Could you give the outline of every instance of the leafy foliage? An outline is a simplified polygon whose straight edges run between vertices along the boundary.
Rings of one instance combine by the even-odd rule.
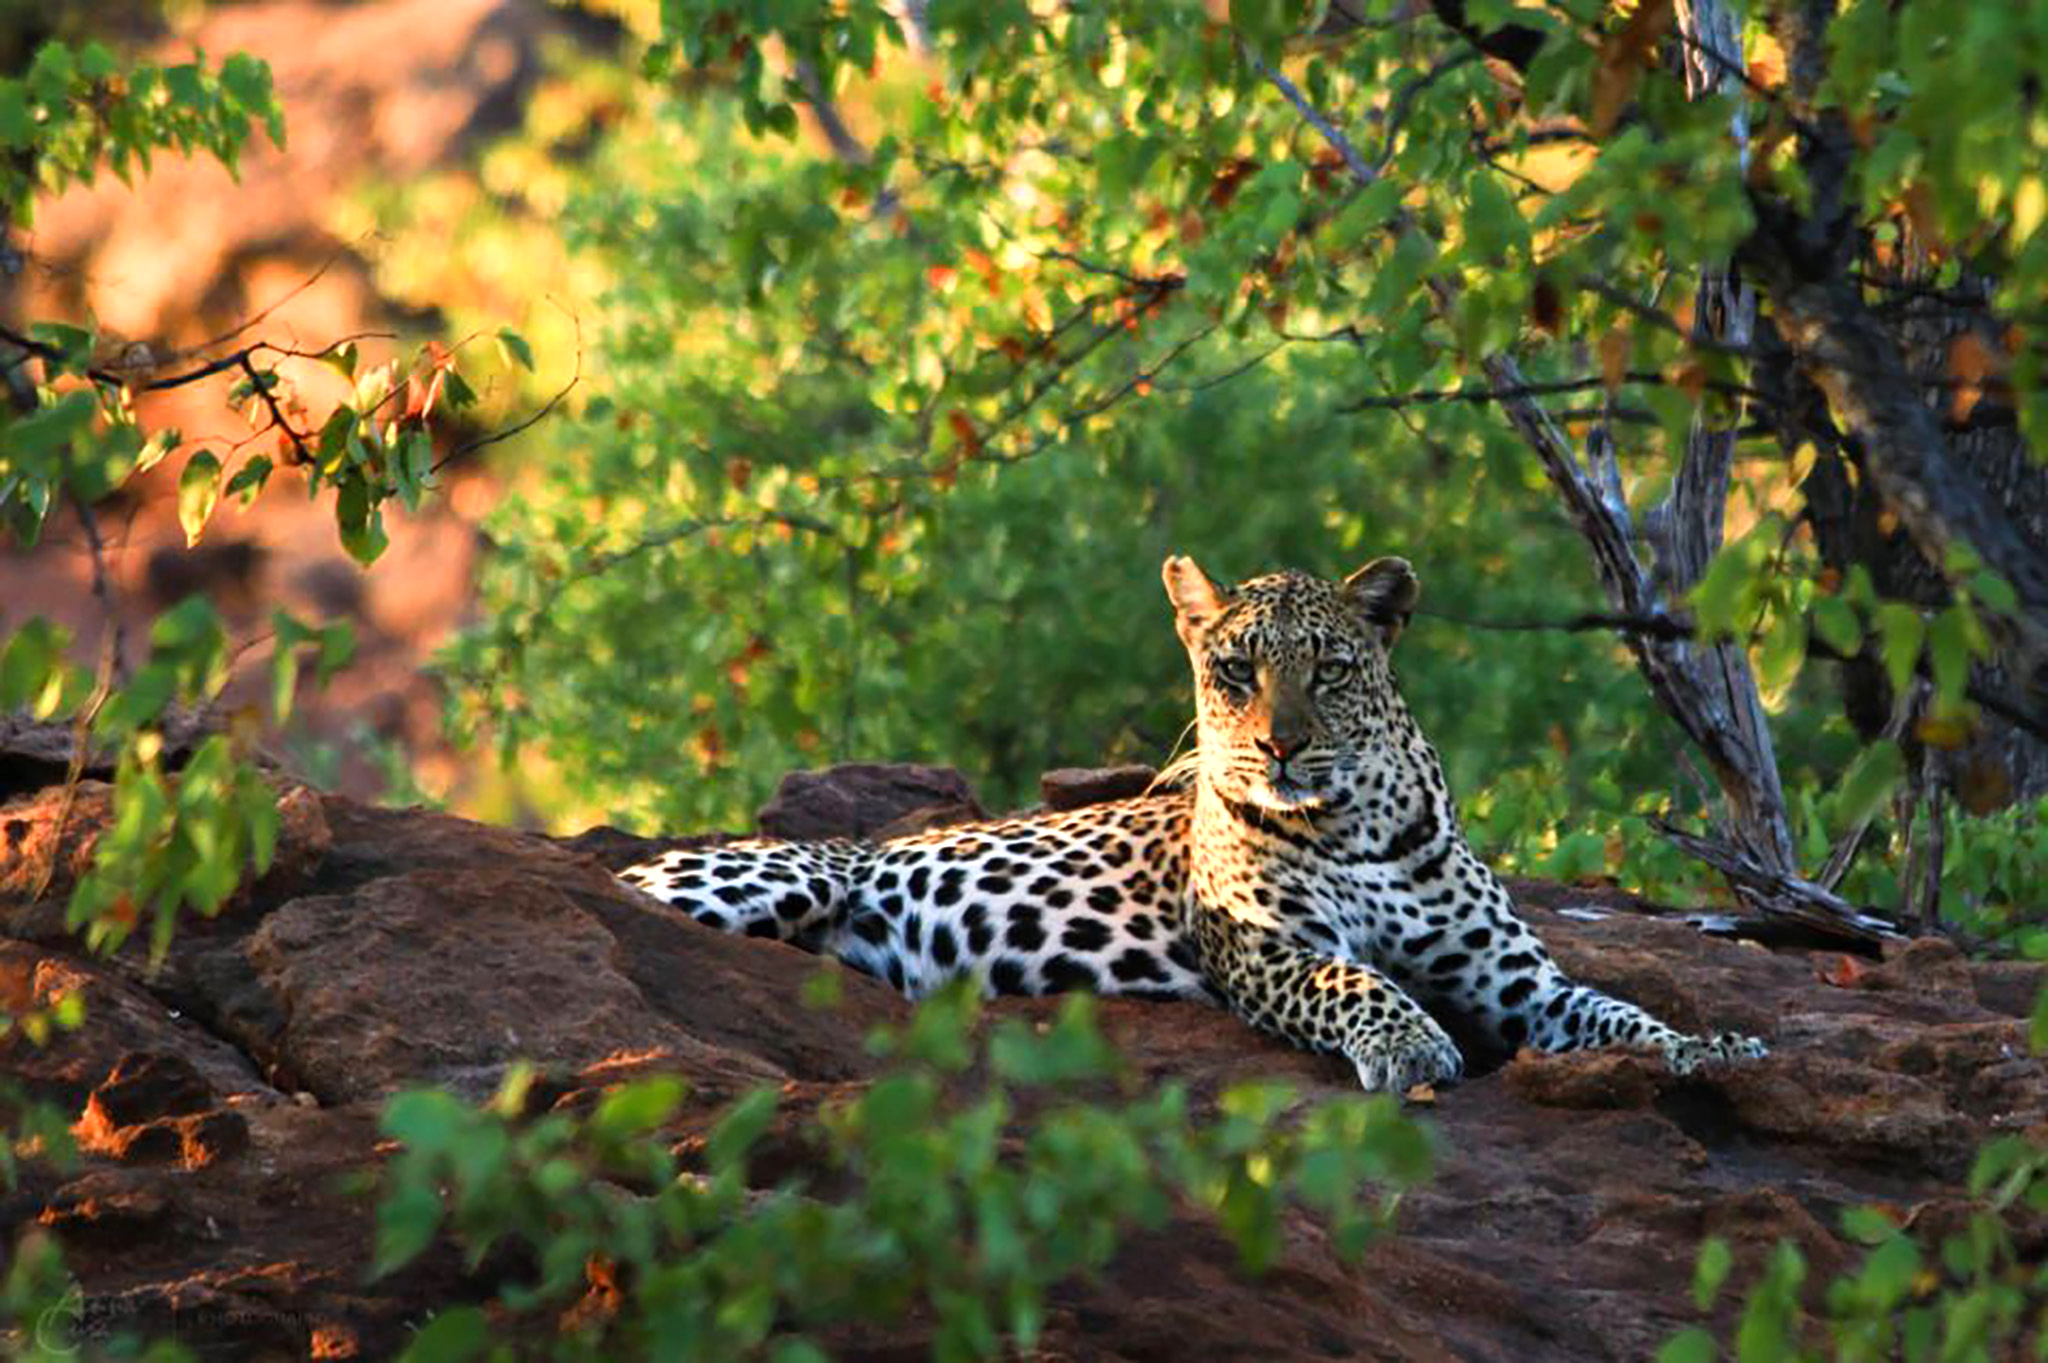
[[[253,128],[260,124],[274,145],[284,146],[284,127],[267,64],[246,54],[232,54],[212,71],[200,63],[123,65],[105,44],[90,39],[77,47],[54,39],[41,45],[23,76],[0,76],[0,151],[0,201],[8,219],[25,228],[32,222],[35,195],[86,182],[106,168],[126,182],[137,169],[146,170],[154,153],[165,148],[184,156],[204,151],[233,170]]]
[[[176,508],[189,547],[199,542],[222,497],[251,502],[281,468],[301,468],[309,496],[332,490],[340,542],[361,564],[373,563],[386,545],[381,510],[394,497],[411,510],[437,487],[432,422],[477,401],[448,349],[429,343],[414,364],[363,364],[352,341],[308,353],[264,342],[182,364],[175,374],[145,346],[114,351],[91,325],[35,321],[25,333],[0,336],[15,404],[0,407],[0,533],[33,547],[54,507],[68,500],[98,553],[94,504],[183,449]],[[152,955],[161,958],[180,908],[215,912],[246,876],[268,868],[278,831],[273,792],[251,762],[261,716],[251,709],[197,743],[174,776],[165,758],[167,725],[181,714],[215,708],[229,677],[228,639],[211,604],[193,597],[155,619],[148,662],[124,677],[109,642],[97,678],[70,663],[71,639],[45,620],[29,620],[0,642],[0,709],[24,708],[37,719],[72,721],[80,744],[94,742],[113,752],[116,770],[113,818],[71,900],[66,918],[96,950],[116,950],[146,914],[152,921]],[[230,56],[211,74],[199,65],[120,67],[105,46],[45,43],[24,77],[0,79],[0,145],[15,151],[0,169],[0,197],[16,220],[27,223],[35,197],[110,169],[122,177],[156,150],[209,153],[231,169],[256,124],[282,146],[282,120],[266,65],[242,53]],[[136,393],[205,381],[231,376],[225,400],[248,416],[253,433],[231,475],[220,453],[187,446],[176,429],[145,431],[135,417]],[[304,656],[313,655],[321,683],[348,660],[354,645],[346,625],[315,627],[279,611],[273,616],[271,718],[281,725],[290,714]],[[350,381],[351,393],[314,427],[274,361],[303,353],[323,360]],[[525,341],[508,331],[501,344],[523,354]],[[248,447],[264,435],[274,437],[269,454]]]
[[[1196,1122],[1178,1084],[1106,1104],[1085,1100],[1118,1075],[1119,1062],[1094,1025],[1091,999],[1073,996],[1043,1031],[1008,1019],[977,1047],[978,995],[960,986],[928,1000],[904,1029],[875,1038],[891,1066],[855,1099],[825,1109],[810,1137],[824,1148],[817,1177],[753,1192],[747,1166],[774,1117],[777,1094],[764,1088],[737,1099],[708,1134],[701,1171],[684,1171],[657,1133],[676,1116],[685,1094],[673,1077],[640,1080],[609,1092],[587,1116],[516,1117],[531,1074],[516,1073],[489,1108],[469,1108],[441,1092],[403,1094],[387,1107],[382,1128],[405,1147],[391,1163],[379,1212],[377,1266],[387,1272],[417,1257],[446,1225],[476,1264],[511,1244],[533,1277],[499,1289],[498,1305],[517,1316],[555,1316],[584,1296],[594,1274],[620,1294],[614,1308],[576,1313],[555,1349],[558,1356],[738,1357],[772,1346],[775,1357],[818,1357],[803,1332],[843,1321],[897,1321],[913,1306],[931,1310],[937,1357],[990,1357],[1008,1346],[1029,1350],[1042,1325],[1045,1290],[1072,1275],[1105,1267],[1130,1228],[1159,1225],[1183,1198],[1211,1211],[1254,1271],[1278,1256],[1281,1210],[1297,1202],[1327,1217],[1342,1252],[1353,1255],[1386,1226],[1395,1192],[1428,1176],[1428,1141],[1391,1098],[1337,1100],[1303,1111],[1285,1085],[1251,1083],[1223,1095],[1217,1121]],[[413,1360],[475,1358],[488,1338],[478,1307],[446,1310],[413,1343]]]
[[[1167,550],[1198,545],[1216,572],[1246,574],[1286,561],[1335,573],[1391,543],[1423,564],[1431,604],[1451,613],[1533,617],[1555,603],[1558,581],[1592,586],[1571,542],[1536,537],[1545,517],[1526,467],[1508,458],[1447,478],[1448,451],[1418,445],[1388,412],[1341,419],[1299,398],[1346,383],[1359,367],[1338,342],[1273,357],[1222,385],[1190,392],[1162,376],[1137,420],[1086,419],[1033,432],[1050,442],[1021,460],[969,453],[927,400],[876,394],[939,362],[897,356],[903,336],[977,357],[990,404],[1005,397],[1017,306],[1061,313],[1066,343],[1095,347],[1071,369],[1126,387],[1161,322],[1134,315],[1127,285],[1013,247],[974,269],[933,266],[929,244],[856,211],[826,213],[839,172],[806,153],[748,139],[735,100],[715,97],[679,103],[603,147],[566,219],[572,243],[620,280],[593,370],[603,385],[540,487],[499,515],[485,588],[497,616],[454,654],[473,720],[488,720],[509,749],[536,741],[575,778],[551,805],[683,827],[742,818],[789,765],[882,756],[959,762],[984,779],[996,801],[1023,799],[1041,768],[1100,757],[1159,758],[1174,745],[1190,705],[1155,572]],[[1659,731],[1612,645],[1596,638],[1520,635],[1511,654],[1424,617],[1403,657],[1411,688],[1467,792],[1500,765],[1550,770],[1553,721],[1590,745],[1556,795],[1558,815],[1606,770],[1612,802],[1656,782],[1666,765],[1630,735]],[[955,450],[927,470],[894,454],[927,439]],[[1271,346],[1254,336],[1219,361],[1221,373]],[[1009,395],[1023,402],[1034,380],[1024,367]],[[1530,573],[1507,573],[1509,540]],[[1523,668],[1560,684],[1531,689]]]
[[[670,3],[637,92],[573,62],[527,133],[491,153],[490,166],[548,167],[540,205],[488,191],[448,219],[387,205],[395,279],[446,279],[497,266],[511,237],[563,227],[575,268],[608,281],[591,363],[597,390],[532,482],[498,515],[483,589],[492,617],[449,654],[463,733],[493,733],[506,755],[544,752],[562,779],[544,802],[563,816],[688,827],[740,823],[787,768],[879,756],[959,763],[1000,803],[1023,801],[1046,766],[1166,755],[1189,711],[1181,664],[1152,580],[1164,552],[1191,549],[1222,576],[1288,565],[1335,573],[1391,548],[1419,563],[1426,605],[1399,659],[1413,704],[1442,750],[1472,831],[1507,869],[1568,878],[1621,876],[1650,893],[1698,898],[1714,888],[1643,819],[1707,814],[1708,784],[1671,758],[1684,742],[1644,696],[1624,647],[1603,636],[1472,632],[1458,621],[1543,622],[1594,606],[1598,592],[1534,462],[1475,379],[1482,357],[1512,350],[1553,415],[1576,434],[1606,416],[1626,448],[1618,495],[1641,515],[1669,490],[1694,416],[1727,423],[1767,410],[1746,359],[1701,348],[1654,303],[1743,246],[1762,204],[1802,202],[1806,174],[1790,148],[1775,6],[1751,23],[1750,164],[1729,139],[1735,97],[1693,98],[1647,54],[1667,35],[1572,5],[1512,12],[1543,44],[1518,81],[1485,66],[1427,15],[1300,40],[1326,14],[1291,5],[1041,15],[1025,6],[933,6],[916,32],[888,6],[765,8]],[[1912,605],[1824,565],[1802,514],[1813,450],[1790,459],[1761,434],[1739,445],[1727,548],[1688,603],[1702,630],[1743,643],[1764,685],[1798,844],[1814,863],[1868,819],[1879,851],[1902,849],[1903,745],[1966,743],[1981,719],[1964,686],[2016,607],[2011,587],[1962,548],[1949,559],[1945,604]],[[1884,145],[1924,136],[1953,71],[1921,88],[1889,32],[1842,56],[1828,96]],[[1960,922],[1992,921],[2043,873],[2025,812],[1979,823],[1996,799],[1943,814],[1951,843],[1987,851],[1944,901]],[[1935,696],[1914,733],[1872,744],[1837,711],[1834,667],[1867,654],[1903,685],[1925,675]],[[1897,902],[1897,861],[1865,856],[1842,888],[1860,902]],[[1976,269],[2011,266],[1996,206],[1955,199],[1978,223]],[[580,171],[564,169],[565,127],[601,127]],[[2032,151],[1998,151],[2013,196],[2034,172]],[[442,260],[449,233],[478,244],[458,267]],[[1840,26],[1884,27],[1855,5]],[[1986,32],[2035,18],[1973,19]]]

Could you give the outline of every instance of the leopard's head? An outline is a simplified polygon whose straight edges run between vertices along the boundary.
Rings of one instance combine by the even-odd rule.
[[[1360,777],[1386,745],[1402,738],[1396,722],[1405,714],[1389,662],[1389,652],[1419,597],[1419,582],[1403,558],[1378,558],[1338,583],[1290,571],[1261,576],[1228,589],[1217,586],[1190,558],[1167,558],[1162,574],[1195,675],[1201,780],[1224,799],[1279,814],[1311,815],[1349,806]]]

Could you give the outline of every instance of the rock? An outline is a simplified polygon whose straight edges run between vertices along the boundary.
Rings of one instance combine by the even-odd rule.
[[[51,1009],[66,994],[78,994],[84,1001],[86,1024],[79,1032],[55,1030],[44,1045],[36,1046],[18,1032],[0,1040],[0,1069],[23,1084],[31,1096],[54,1102],[71,1118],[81,1113],[91,1092],[132,1055],[147,1054],[174,1057],[198,1072],[211,1095],[276,1098],[244,1054],[175,1012],[140,983],[97,963],[76,959],[64,952],[23,942],[0,940],[0,1008],[12,1013]]]
[[[249,1145],[249,1122],[238,1113],[222,1110],[181,1117],[160,1118],[111,1132],[96,1140],[80,1139],[87,1148],[123,1164],[174,1163],[187,1170],[200,1168],[240,1155]]]
[[[45,1225],[57,1231],[69,1245],[99,1240],[111,1246],[128,1245],[159,1235],[175,1217],[173,1200],[162,1188],[124,1174],[97,1172],[67,1183],[53,1194],[39,1219]]]
[[[846,764],[819,771],[791,773],[784,777],[774,797],[757,815],[762,835],[793,840],[868,837],[912,812],[931,806],[959,807],[973,811],[972,818],[986,817],[965,778],[954,768],[914,764]]]
[[[107,825],[112,805],[112,786],[100,781],[82,781],[67,795],[60,785],[0,805],[0,912],[10,936],[60,942],[69,936],[63,917],[70,891],[89,866],[98,831]]]
[[[213,1105],[212,1089],[191,1063],[180,1056],[156,1053],[134,1053],[123,1057],[104,1081],[90,1094],[84,1119],[110,1131],[161,1117],[201,1112]]]
[[[2026,1018],[2032,1015],[2041,984],[2042,966],[2036,962],[2010,961],[1971,962],[1969,969],[1976,1002],[1986,1010],[2011,1017]]]
[[[1141,796],[1151,789],[1159,774],[1155,768],[1140,763],[1103,768],[1060,768],[1042,773],[1040,780],[1041,798],[1048,809],[1058,811]]]
[[[184,924],[157,976],[75,957],[68,942],[0,941],[0,1004],[17,1011],[83,989],[87,1022],[35,1049],[18,1036],[0,1041],[0,1068],[80,1121],[83,1169],[66,1181],[30,1161],[9,1209],[61,1236],[87,1322],[178,1339],[202,1358],[396,1355],[432,1309],[485,1296],[517,1265],[471,1267],[443,1244],[397,1275],[369,1278],[375,1206],[351,1183],[379,1164],[378,1103],[397,1088],[431,1082],[482,1095],[517,1057],[540,1067],[525,1112],[587,1112],[614,1086],[655,1072],[684,1075],[694,1092],[672,1135],[685,1164],[697,1163],[728,1098],[759,1084],[778,1089],[778,1111],[748,1170],[756,1189],[820,1170],[813,1119],[878,1073],[864,1036],[908,1009],[880,984],[842,968],[840,1008],[813,1012],[798,1000],[823,963],[791,947],[713,933],[605,873],[661,844],[614,833],[557,841],[421,810],[388,810],[317,796],[327,847],[293,882],[266,877],[223,919]],[[1969,964],[1937,945],[1906,944],[1841,987],[1824,981],[1836,955],[1716,941],[1619,893],[1517,884],[1526,914],[1571,971],[1688,1024],[1766,1034],[1772,1058],[1680,1079],[1643,1056],[1617,1052],[1509,1057],[1416,1107],[1440,1147],[1435,1180],[1402,1200],[1397,1233],[1346,1264],[1315,1217],[1286,1213],[1278,1265],[1250,1280],[1215,1226],[1186,1207],[1129,1240],[1105,1270],[1054,1291],[1037,1351],[1046,1358],[1242,1357],[1635,1361],[1697,1318],[1688,1291],[1700,1238],[1725,1237],[1745,1282],[1781,1237],[1801,1245],[1817,1286],[1855,1253],[1832,1232],[1844,1207],[1879,1200],[1935,1231],[1968,1213],[1961,1180],[1978,1145],[2006,1131],[2048,1132],[2048,1082],[2023,1037],[2041,966]],[[1265,1039],[1219,1009],[1106,999],[1098,1010],[1135,1094],[1178,1082],[1200,1114],[1245,1080],[1279,1079],[1312,1099],[1352,1094],[1350,1066]],[[788,809],[832,833],[871,831],[964,790],[956,775],[902,777],[872,767],[861,777],[798,782]],[[834,1329],[819,1337],[835,1356],[922,1357],[931,1345],[928,1316]],[[1058,1001],[1006,999],[988,1005],[990,1021],[1049,1022]],[[883,805],[833,810],[805,791],[854,800],[864,780]],[[22,875],[20,852],[0,843],[0,885]],[[1559,915],[1597,902],[1597,920]]]
[[[588,857],[609,871],[616,872],[653,859],[668,851],[719,845],[733,839],[734,835],[720,833],[674,837],[650,837],[633,834],[610,826],[598,826],[569,837],[553,837],[548,840],[567,852]]]
[[[0,806],[16,798],[62,784],[76,753],[76,732],[71,724],[35,721],[22,714],[0,713]],[[208,715],[190,707],[174,705],[167,708],[157,724],[164,740],[159,757],[174,770],[213,729]],[[79,775],[99,782],[114,776],[116,753],[90,745]]]
[[[113,786],[96,780],[82,780],[68,795],[60,784],[0,805],[0,912],[10,936],[54,943],[70,940],[64,914],[73,888],[90,867],[99,832],[106,826],[113,801]],[[319,796],[304,786],[280,783],[278,802],[279,828],[272,865],[262,877],[252,877],[223,910],[230,913],[258,898],[272,901],[310,886],[333,843]],[[146,950],[147,932],[136,933],[131,939],[135,951]]]
[[[919,807],[876,829],[869,836],[877,842],[928,832],[935,829],[980,821],[988,817],[978,804],[970,802],[953,802]]]
[[[1645,1108],[1670,1081],[1654,1060],[1626,1053],[1603,1053],[1593,1057],[1559,1056],[1524,1050],[1502,1071],[1501,1082],[1513,1096],[1534,1105],[1579,1110]]]
[[[247,941],[248,959],[281,1008],[283,1030],[270,1041],[282,1065],[325,1104],[379,1098],[416,1083],[439,1083],[474,1099],[489,1094],[514,1060],[532,1056],[576,1069],[621,1054],[657,1052],[698,1083],[723,1093],[785,1077],[777,1067],[718,1052],[655,1013],[628,976],[616,938],[558,887],[502,868],[479,872],[428,871],[377,880],[351,895],[304,897],[270,914]],[[367,942],[405,942],[369,973],[352,968]],[[590,891],[609,891],[594,872],[584,872]]]

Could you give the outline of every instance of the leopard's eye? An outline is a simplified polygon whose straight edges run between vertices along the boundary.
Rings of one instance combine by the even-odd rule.
[[[1255,679],[1255,668],[1249,659],[1242,657],[1230,657],[1219,660],[1217,667],[1218,674],[1228,683],[1239,686],[1249,686]]]
[[[1355,667],[1349,660],[1338,658],[1326,658],[1317,663],[1314,673],[1314,684],[1321,686],[1332,686],[1340,684],[1350,677]]]

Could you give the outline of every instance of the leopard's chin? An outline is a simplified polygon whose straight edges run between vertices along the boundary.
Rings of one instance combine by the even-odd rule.
[[[1328,803],[1328,796],[1322,792],[1284,778],[1262,780],[1255,786],[1253,803],[1272,812],[1299,816],[1312,815],[1325,809]]]

